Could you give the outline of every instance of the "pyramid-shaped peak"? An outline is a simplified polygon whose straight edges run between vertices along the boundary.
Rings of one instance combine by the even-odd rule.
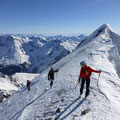
[[[98,29],[103,29],[103,30],[107,29],[111,31],[113,31],[112,27],[108,24],[104,24]]]
[[[101,26],[91,34],[88,38],[93,39],[97,37],[102,34],[107,34],[109,36],[111,32],[115,32],[114,31],[109,24],[104,24]]]
[[[78,48],[81,44],[81,46],[88,43],[89,42],[98,37],[102,35],[103,36],[108,38],[112,38],[110,37],[114,35],[113,34],[118,36],[118,35],[112,28],[109,24],[104,24],[102,25],[91,34],[81,42],[78,46]],[[84,44],[83,45],[83,43],[84,43]]]

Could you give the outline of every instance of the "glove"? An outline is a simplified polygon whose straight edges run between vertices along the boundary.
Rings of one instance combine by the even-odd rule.
[[[53,70],[56,72],[58,72],[58,69],[55,69],[57,70]]]

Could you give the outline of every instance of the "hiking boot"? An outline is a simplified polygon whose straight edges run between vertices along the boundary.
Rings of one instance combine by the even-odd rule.
[[[82,93],[79,94],[82,95]]]
[[[89,94],[86,94],[85,97],[86,98]]]
[[[80,99],[82,94],[83,93],[80,93]]]

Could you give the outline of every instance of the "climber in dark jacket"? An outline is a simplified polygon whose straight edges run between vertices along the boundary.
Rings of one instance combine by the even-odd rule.
[[[48,80],[52,81],[50,82],[50,86],[51,88],[53,84],[54,76],[55,72],[58,72],[58,68],[57,70],[54,70],[51,66],[51,68],[48,74]]]

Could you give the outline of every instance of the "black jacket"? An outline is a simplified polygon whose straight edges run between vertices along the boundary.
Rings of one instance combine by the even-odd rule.
[[[54,73],[59,71],[57,70],[59,69],[55,70],[51,69],[48,74],[48,80],[51,80],[49,79],[54,80]]]

